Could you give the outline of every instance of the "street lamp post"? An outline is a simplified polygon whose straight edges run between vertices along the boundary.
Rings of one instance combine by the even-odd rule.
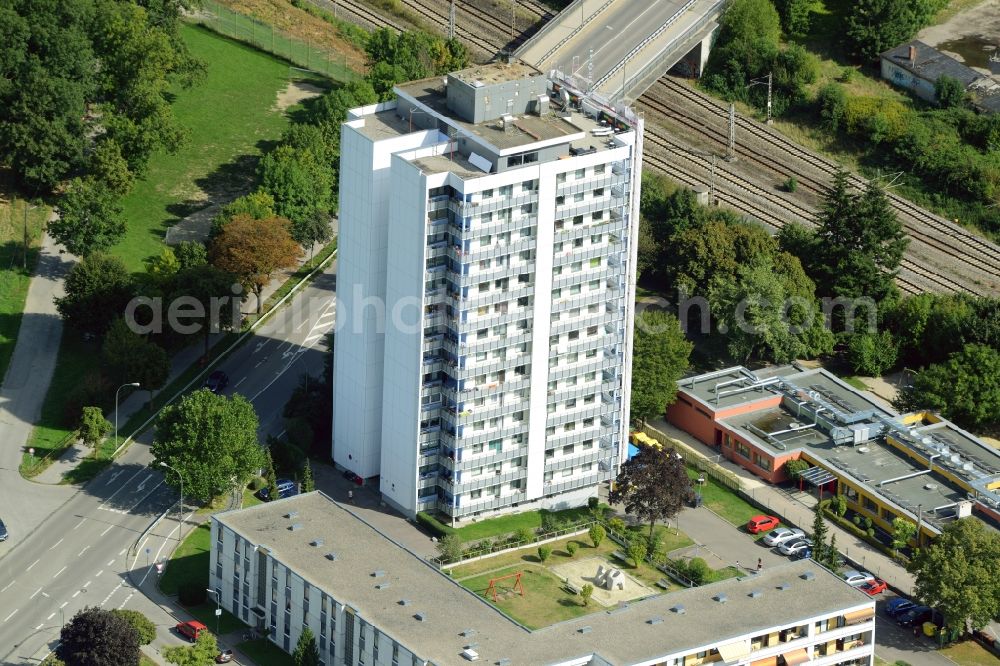
[[[133,387],[137,388],[141,385],[137,382],[132,382],[130,383],[126,383],[122,385],[116,390],[115,399],[115,445],[118,446],[118,407],[119,393],[122,388],[129,387]]]
[[[221,613],[221,600],[218,591],[212,588],[206,588],[206,591],[214,596],[217,603],[217,607],[215,613],[217,621],[217,627],[216,636],[219,636]]]
[[[161,461],[159,465],[177,473],[180,481],[180,489],[179,530],[179,541],[183,541],[183,476],[179,471],[166,463]]]

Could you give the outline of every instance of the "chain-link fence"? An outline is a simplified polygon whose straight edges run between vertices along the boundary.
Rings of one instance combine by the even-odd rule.
[[[256,18],[239,14],[212,0],[203,0],[201,7],[191,18],[197,22],[218,33],[243,42],[287,60],[298,67],[318,73],[339,81],[347,81],[359,78],[359,75],[347,66],[345,56],[320,46],[305,39],[294,37]]]

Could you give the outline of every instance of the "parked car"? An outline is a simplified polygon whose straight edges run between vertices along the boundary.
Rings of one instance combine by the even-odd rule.
[[[870,573],[851,569],[846,571],[842,574],[844,580],[850,585],[854,587],[858,587],[863,584],[876,578]]]
[[[895,617],[917,606],[916,603],[908,599],[900,597],[895,597],[895,598],[888,600],[885,605],[885,610],[888,615],[892,617]]]
[[[277,479],[276,483],[278,491],[278,499],[282,499],[294,496],[299,494],[298,484],[294,481],[289,479]],[[263,501],[271,501],[269,488],[266,486],[258,491],[257,496]]]
[[[749,533],[756,534],[774,529],[779,525],[780,519],[774,516],[764,515],[756,515],[749,520],[746,527]]]
[[[786,542],[779,547],[779,552],[784,555],[789,556],[794,556],[806,550],[811,550],[812,542],[807,539],[800,538]]]
[[[789,541],[803,538],[805,534],[803,530],[796,528],[790,528],[780,527],[769,532],[763,537],[762,541],[766,546],[773,547],[779,546]]]
[[[175,627],[176,631],[182,636],[186,638],[191,642],[195,642],[202,632],[207,631],[207,627],[203,623],[196,621],[189,621],[187,622],[179,622]]]
[[[0,520],[0,542],[7,541],[9,534],[8,530],[2,520]]]
[[[902,627],[910,627],[915,625],[919,625],[926,621],[930,620],[933,614],[933,610],[929,607],[925,606],[916,606],[900,614],[896,618],[897,624]]]
[[[204,387],[208,389],[215,394],[221,394],[228,384],[229,380],[228,375],[220,369],[212,372],[206,380]]]
[[[215,658],[215,663],[220,664],[226,663],[230,663],[234,658],[234,654],[232,650],[224,650],[219,653]]]
[[[875,596],[884,592],[887,590],[887,582],[881,579],[875,578],[860,585],[859,589],[870,596]]]
[[[350,470],[345,470],[342,475],[346,480],[353,482],[355,485],[362,486],[364,481],[363,478],[354,472]]]

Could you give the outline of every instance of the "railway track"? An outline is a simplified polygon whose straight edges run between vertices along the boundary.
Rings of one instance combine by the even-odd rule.
[[[734,174],[716,170],[716,180],[725,186],[716,188],[716,198],[722,203],[751,215],[764,224],[777,230],[787,221],[789,212],[803,220],[810,220],[812,211],[748,180]],[[938,274],[911,260],[904,258],[897,280],[902,290],[912,294],[927,290],[938,291],[963,291],[963,286],[943,275]],[[647,134],[646,142],[683,161],[689,161],[706,173],[711,170],[710,158],[690,155],[687,148],[667,139]],[[677,181],[693,187],[702,184],[706,181],[655,154],[646,151],[643,158],[646,163]]]
[[[979,273],[976,279],[985,283],[988,289],[1000,289],[996,281],[1000,271],[1000,248],[952,222],[931,213],[890,191],[887,195],[903,226],[912,239],[945,256],[951,261],[963,264],[965,269]],[[780,134],[746,118],[737,117],[737,128],[758,140],[778,147],[792,159],[780,161],[740,145],[737,150],[740,157],[759,164],[767,169],[786,176],[793,176],[807,189],[819,195],[826,191],[828,181],[815,176],[816,171],[830,178],[838,168],[836,164],[797,145]],[[641,104],[722,146],[728,142],[728,134],[720,123],[712,127],[696,120],[668,100],[658,99],[657,94],[666,91],[696,105],[699,110],[709,110],[718,120],[728,122],[728,108],[683,84],[664,77],[641,100]],[[864,187],[866,180],[852,175],[851,184],[856,187]]]
[[[375,13],[371,7],[355,0],[338,0],[334,2],[330,0],[308,0],[313,4],[331,12],[335,12],[339,16],[342,11],[346,11],[362,22],[371,24],[378,28],[387,27],[400,32],[406,29],[402,24]]]
[[[954,261],[960,261],[969,269],[970,247],[977,252],[972,261],[982,261],[988,282],[1000,274],[1000,248],[950,222],[934,215],[890,192],[888,196],[911,236]],[[812,222],[815,212],[741,177],[727,172],[723,177],[736,192],[717,188],[716,198],[721,202],[774,228],[780,228],[790,213],[808,223]],[[919,258],[905,256],[897,280],[903,291],[911,294],[923,291],[966,291],[976,294],[985,293],[975,279],[952,279],[964,271],[946,270],[951,276],[931,269]],[[739,126],[743,131],[782,148],[799,160],[829,176],[838,168],[834,163],[799,146],[777,133],[761,127],[745,118],[738,117]],[[688,87],[668,79],[661,79],[657,86],[665,88],[715,115],[724,113],[728,120],[728,108]],[[697,164],[697,158],[672,141],[667,131],[650,123],[646,127],[647,142],[668,153],[676,160]],[[708,179],[696,178],[648,150],[643,158],[653,167],[681,183],[691,186],[703,185]],[[483,10],[465,0],[458,0],[456,7],[489,26],[500,35],[509,36],[509,24],[499,14]],[[426,0],[402,0],[403,4],[429,21],[447,23],[450,4],[444,0],[436,4]],[[503,46],[464,27],[462,21],[456,21],[456,35],[486,53],[496,54]],[[820,180],[800,170],[791,174],[805,186],[819,194],[826,187]],[[790,167],[753,155],[752,159],[779,173],[789,172]],[[521,1],[518,5],[544,18],[548,11],[536,2]],[[695,121],[686,117],[685,126],[716,141],[711,129],[694,127]],[[640,99],[640,104],[663,110],[670,108],[647,95]],[[939,227],[947,230],[943,233],[951,242],[933,237]],[[365,8],[359,16],[372,21],[370,8]],[[702,157],[699,169],[706,171],[711,168]],[[855,175],[851,184],[863,186],[864,181]],[[920,223],[934,225],[931,230],[921,229]],[[989,284],[989,288],[1000,291],[1000,285]],[[673,111],[671,117],[678,119],[682,114]],[[401,29],[378,16],[387,25]],[[716,170],[717,181],[724,171]],[[354,0],[346,3],[359,7]],[[956,242],[967,247],[955,247]]]

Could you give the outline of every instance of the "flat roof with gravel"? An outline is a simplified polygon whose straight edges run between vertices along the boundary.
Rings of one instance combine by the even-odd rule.
[[[705,646],[826,615],[871,607],[871,599],[808,559],[770,568],[758,574],[651,597],[534,631],[526,629],[343,506],[318,491],[212,517],[252,543],[266,546],[275,558],[341,602],[354,607],[361,616],[424,659],[440,663],[461,663],[461,651],[472,641],[485,664],[509,659],[511,664],[556,664],[594,654],[612,664],[635,663]],[[476,633],[471,639],[461,634],[470,629]],[[717,600],[720,592],[726,596],[725,604]],[[330,551],[336,553],[336,560],[326,559]],[[289,529],[293,522],[302,526],[294,531]],[[325,546],[310,545],[318,538]],[[290,510],[298,512],[292,519],[287,517]],[[684,613],[673,610],[682,605]]]

